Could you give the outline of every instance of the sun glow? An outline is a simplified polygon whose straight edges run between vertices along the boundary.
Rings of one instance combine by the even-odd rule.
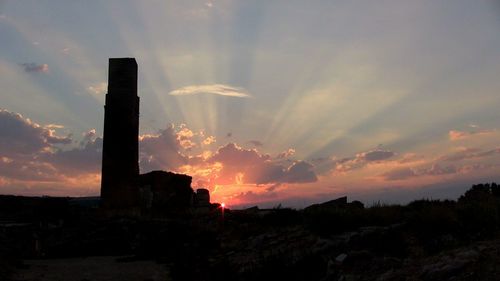
[[[15,137],[0,148],[0,186],[19,188],[13,181],[29,182],[47,180],[39,173],[32,173],[34,179],[27,179],[25,173],[34,168],[53,172],[58,178],[58,192],[72,194],[78,190],[97,194],[99,187],[99,141],[93,148],[79,135],[93,129],[95,138],[102,137],[103,104],[106,92],[106,57],[135,56],[139,65],[141,169],[162,169],[193,176],[193,186],[210,189],[214,202],[230,201],[233,208],[247,202],[277,201],[288,195],[297,197],[350,192],[368,189],[381,190],[384,185],[399,187],[450,184],[459,177],[469,178],[481,172],[488,178],[497,178],[500,160],[498,116],[493,114],[499,104],[497,75],[500,65],[483,58],[497,57],[500,44],[497,17],[491,17],[490,7],[475,3],[472,16],[480,28],[472,29],[461,19],[461,9],[452,9],[439,18],[440,6],[414,4],[419,9],[408,9],[405,4],[392,3],[385,9],[370,9],[374,3],[364,3],[368,12],[360,11],[357,4],[345,4],[341,10],[322,2],[307,3],[298,1],[284,5],[279,1],[265,4],[249,1],[168,1],[153,5],[137,1],[129,5],[113,2],[101,2],[88,5],[63,4],[65,13],[45,13],[61,9],[57,4],[45,2],[34,9],[22,1],[11,1],[0,14],[0,33],[9,45],[2,49],[0,64],[0,103],[3,108],[25,115],[46,126],[29,128],[31,133],[46,130],[44,134],[24,142],[42,147],[34,159],[8,151],[7,144],[17,145],[26,136],[9,127],[1,132]],[[384,159],[369,159],[362,156],[379,145],[394,155]],[[58,157],[75,157],[71,167],[47,167],[43,164],[66,160]],[[447,36],[441,36],[442,28],[429,28],[426,23],[406,20],[428,16],[433,26],[446,26]],[[88,11],[89,17],[78,18],[68,26],[66,16],[81,11]],[[55,134],[67,135],[73,143],[64,144]],[[353,25],[349,12],[360,16]],[[81,168],[93,166],[90,174],[81,172]],[[218,150],[230,143],[225,156]],[[488,42],[477,52],[476,42]],[[471,5],[460,2],[464,11]],[[294,194],[288,184],[296,184]],[[40,26],[47,27],[40,37]],[[0,119],[0,125],[11,124]],[[404,155],[417,155],[411,160]],[[388,30],[378,34],[372,30]]]

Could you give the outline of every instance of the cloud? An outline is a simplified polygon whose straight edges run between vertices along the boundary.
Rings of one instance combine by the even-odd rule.
[[[87,173],[100,173],[101,169],[102,145],[102,138],[99,137],[95,138],[93,136],[88,138],[84,142],[80,142],[80,146],[69,150],[58,150],[54,152],[41,154],[40,159],[52,165],[61,173],[67,175],[71,175]]]
[[[301,183],[316,182],[318,179],[314,171],[313,170],[314,166],[308,162],[302,161],[296,161],[289,167],[288,167],[282,180],[283,182],[292,183]]]
[[[90,130],[82,134],[82,139],[72,147],[67,147],[73,143],[71,135],[63,137],[56,134],[55,130],[63,128],[61,126],[51,124],[44,126],[35,123],[19,114],[0,109],[0,177],[22,181],[50,181],[71,180],[89,174],[96,175],[100,174],[102,151],[102,138],[97,137],[95,129]],[[172,125],[154,135],[140,135],[140,162],[141,168],[148,170],[160,169],[177,170],[180,166],[185,165],[190,161],[195,162],[198,158],[185,156],[180,151],[186,148],[194,133],[182,125],[176,129]]]
[[[183,148],[180,142],[186,137],[187,131],[178,135],[173,124],[164,129],[159,130],[157,134],[147,134],[139,136],[140,153],[139,158],[140,160],[141,172],[143,172],[160,169],[173,170],[183,165],[188,164],[188,157],[179,152]]]
[[[216,142],[216,138],[213,136],[209,136],[205,138],[202,143],[204,144],[202,145],[209,145]]]
[[[102,95],[106,93],[107,91],[107,86],[108,86],[107,82],[100,82],[87,87],[87,89],[91,94],[98,95]]]
[[[251,97],[246,91],[245,89],[238,87],[234,87],[229,85],[217,84],[212,84],[210,85],[195,85],[183,87],[169,92],[169,95],[178,96],[192,95],[199,94],[209,94],[225,96],[233,97],[246,98]]]
[[[464,139],[469,138],[473,136],[480,136],[489,135],[495,132],[494,130],[478,130],[466,131],[450,130],[448,134],[451,141],[455,141]]]
[[[404,180],[412,178],[428,176],[433,176],[433,177],[449,175],[464,174],[470,173],[476,171],[488,169],[496,167],[495,165],[481,164],[469,164],[460,166],[450,165],[443,165],[438,163],[434,163],[429,167],[412,168],[408,167],[398,168],[387,172],[381,175],[383,179],[389,181],[393,181]]]
[[[31,159],[0,157],[0,176],[4,178],[30,182],[37,181],[47,182],[56,181],[60,177],[57,170],[50,164],[32,159]]]
[[[178,141],[181,147],[188,150],[196,146],[196,143],[192,140],[195,135],[195,133],[189,129],[183,124],[182,123],[180,131],[177,132],[176,135]]]
[[[278,159],[282,159],[290,157],[294,155],[296,151],[294,150],[296,149],[290,148],[289,149],[278,154],[277,157]]]
[[[422,170],[419,175],[424,175],[437,176],[441,175],[454,174],[460,171],[454,165],[442,166],[439,164],[433,164],[430,168]]]
[[[247,192],[241,192],[237,194],[231,198],[231,202],[237,206],[239,205],[248,204],[249,201],[253,204],[255,204],[265,202],[273,201],[279,198],[278,193],[270,191],[264,192],[245,191]]]
[[[10,112],[6,110],[0,109],[0,156],[31,155],[50,149],[52,144],[68,144],[72,141],[71,136],[66,136],[64,137],[56,135],[52,125],[45,127],[33,122],[29,119],[24,117],[18,113]]]
[[[380,161],[388,159],[394,156],[396,154],[395,153],[390,151],[384,150],[374,150],[367,152],[357,155],[357,158],[360,159],[370,162],[373,161]]]
[[[48,64],[44,64],[28,63],[23,63],[21,64],[20,64],[23,68],[25,72],[32,73],[48,73],[49,69],[49,68]]]
[[[83,139],[80,143],[80,145],[84,145],[86,142],[90,141],[96,137],[96,130],[94,129],[92,129],[86,132],[82,133]]]
[[[264,145],[263,144],[261,141],[255,140],[251,140],[247,142],[249,143],[256,147],[260,147]]]
[[[391,171],[387,172],[382,175],[384,179],[389,181],[402,180],[414,177],[418,176],[417,175],[413,169],[405,167],[406,168],[398,168]]]
[[[44,136],[46,139],[47,143],[52,144],[71,144],[72,142],[72,136],[71,134],[63,137],[64,136],[57,136],[55,132],[55,130],[45,127]]]
[[[216,153],[206,161],[221,163],[222,167],[218,180],[222,184],[234,184],[238,180],[246,184],[263,184],[286,183],[297,183],[314,182],[318,180],[313,169],[313,165],[304,161],[296,161],[287,167],[274,161],[268,154],[261,154],[255,149],[245,149],[233,143],[228,144],[219,148]]]
[[[185,125],[176,126],[170,125],[154,134],[144,134],[139,137],[139,162],[142,173],[158,169],[191,174],[194,178],[194,182],[201,184],[205,187],[216,188],[224,185],[254,187],[269,192],[289,183],[298,184],[318,181],[314,165],[305,161],[288,161],[262,153],[255,149],[247,149],[232,143],[221,146],[214,151],[203,149],[202,146],[215,142],[215,137],[207,137],[201,132],[194,132]],[[88,190],[97,191],[99,186],[103,139],[97,135],[95,128],[81,134],[81,139],[74,141],[71,136],[60,136],[55,132],[65,127],[52,124],[42,126],[16,113],[0,109],[0,184],[3,191],[15,186],[23,193],[37,194],[36,190],[29,191],[29,186],[38,186],[40,192],[46,192],[63,194],[63,186],[83,188],[82,182],[89,183]],[[292,155],[295,150],[288,150],[287,154]],[[75,194],[68,190],[67,194]],[[51,183],[52,187],[44,183]]]
[[[492,156],[496,154],[500,154],[500,148],[493,149],[487,150],[483,150],[475,148],[461,148],[459,151],[451,154],[445,155],[439,158],[440,161],[455,162],[470,159],[474,159]]]
[[[51,124],[42,126],[19,114],[5,110],[0,110],[0,177],[5,179],[3,187],[13,182],[21,188],[44,183],[61,183],[65,182],[69,185],[73,184],[75,178],[79,178],[85,175],[92,174],[91,178],[95,178],[100,172],[100,161],[102,145],[102,139],[94,137],[95,133],[85,135],[85,142],[76,147],[68,148],[67,146],[73,143],[71,136],[58,136],[54,131],[64,126]]]
[[[266,154],[264,155],[259,154],[257,150],[253,149],[245,149],[241,147],[234,143],[228,143],[228,144],[219,148],[216,152],[210,159],[209,161],[218,162],[235,167],[239,167],[252,166],[257,165],[270,159],[270,156]]]
[[[374,149],[376,150],[372,150],[365,152],[359,153],[354,157],[349,157],[340,159],[335,161],[335,171],[340,172],[347,172],[355,169],[359,169],[372,162],[379,162],[387,160],[391,158],[397,154],[391,151],[379,149]]]

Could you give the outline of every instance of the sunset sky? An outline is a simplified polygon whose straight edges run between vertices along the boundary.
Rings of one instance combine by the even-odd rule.
[[[282,205],[300,207],[345,195],[368,204],[375,202],[402,203],[421,198],[456,198],[474,183],[500,181],[500,2],[494,0],[350,1],[228,1],[0,1],[0,194],[90,196],[99,194],[104,105],[107,83],[108,57],[135,57],[139,66],[140,126],[140,172],[162,169],[193,175],[193,188],[206,187],[211,191],[212,201],[223,202],[230,207]]]

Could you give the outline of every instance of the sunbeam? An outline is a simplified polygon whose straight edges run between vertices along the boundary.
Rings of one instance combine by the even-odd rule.
[[[45,158],[52,154],[99,149],[102,133],[108,57],[134,57],[138,64],[140,108],[141,170],[167,169],[193,174],[193,187],[207,187],[229,205],[250,202],[299,202],[302,196],[314,201],[325,194],[375,194],[385,186],[415,188],[419,185],[444,185],[476,175],[492,178],[497,174],[500,158],[497,154],[498,127],[500,99],[497,94],[500,82],[497,78],[500,67],[498,21],[489,4],[456,3],[453,9],[437,3],[356,3],[281,1],[266,3],[222,0],[218,1],[187,0],[152,3],[132,1],[84,3],[37,3],[31,8],[21,1],[5,2],[0,13],[1,56],[0,63],[1,102],[5,120],[42,134],[43,150],[31,155],[32,161],[0,154],[0,163],[14,172],[18,161],[41,172],[64,173],[63,169]],[[70,194],[79,179],[88,179],[89,175],[63,174],[56,187],[61,189],[66,181]],[[14,175],[0,173],[0,186],[22,185]],[[467,155],[452,163],[441,163],[458,152]],[[5,135],[18,131],[6,126]],[[30,179],[29,189],[38,184]],[[40,190],[49,190],[45,182]],[[84,181],[96,184],[96,179]]]

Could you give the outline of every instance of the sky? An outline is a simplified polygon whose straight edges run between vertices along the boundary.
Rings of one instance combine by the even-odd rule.
[[[280,204],[297,208],[347,195],[349,199],[366,202],[405,203],[419,198],[455,199],[473,184],[500,180],[500,2],[494,0],[350,1],[244,1],[230,0],[180,1],[0,1],[0,194],[68,196],[90,196],[99,195],[105,94],[107,90],[108,57],[135,57],[139,67],[140,125],[140,173],[159,169],[193,175],[193,188],[209,188],[212,201],[225,203],[228,207],[273,206]]]

